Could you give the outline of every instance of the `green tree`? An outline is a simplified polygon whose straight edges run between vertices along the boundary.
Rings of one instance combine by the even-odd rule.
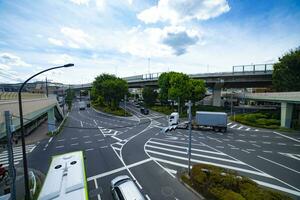
[[[93,100],[101,101],[105,103],[108,106],[113,109],[118,107],[118,104],[120,101],[124,96],[124,95],[128,93],[128,85],[126,81],[113,75],[106,74],[102,74],[102,75],[96,77],[94,83],[93,81],[92,92]]]
[[[168,91],[168,98],[171,100],[176,101],[180,101],[178,102],[180,106],[181,107],[183,106],[185,101],[188,100],[191,94],[190,85],[190,79],[188,75],[181,73],[172,73],[169,80],[170,87]]]
[[[70,111],[72,106],[73,98],[74,100],[75,92],[73,90],[69,89],[68,88],[66,96],[65,101],[66,102],[68,106],[68,110]]]
[[[143,88],[142,94],[144,101],[145,104],[149,106],[155,105],[154,104],[157,98],[158,94],[153,88],[149,87],[144,87],[146,88]]]
[[[290,91],[300,91],[300,46],[296,49],[291,51],[280,58],[279,57],[279,62],[274,65],[274,69],[273,73],[272,78],[273,85],[276,90],[281,92]]]
[[[189,100],[190,98],[193,103],[194,106],[195,104],[195,102],[202,100],[204,98],[206,91],[205,84],[203,80],[190,79],[190,89],[191,91],[190,96]]]

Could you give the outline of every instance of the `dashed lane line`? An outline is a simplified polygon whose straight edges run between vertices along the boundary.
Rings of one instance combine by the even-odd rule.
[[[88,144],[92,143],[92,141],[91,141],[87,141],[83,143]]]
[[[62,148],[65,146],[63,145],[61,146],[56,146],[57,149]]]
[[[261,146],[256,144],[251,144],[256,147],[261,148]]]
[[[264,150],[262,151],[265,153],[274,153],[272,151]]]
[[[80,122],[80,126],[83,127],[83,124],[81,120]]]
[[[71,144],[71,146],[75,146],[80,144],[78,143],[75,143]]]

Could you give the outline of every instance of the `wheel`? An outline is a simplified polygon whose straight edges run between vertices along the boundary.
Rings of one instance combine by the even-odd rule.
[[[222,129],[221,127],[221,132],[224,133],[228,130],[224,127]]]
[[[215,132],[219,132],[219,127],[213,127],[213,129]]]

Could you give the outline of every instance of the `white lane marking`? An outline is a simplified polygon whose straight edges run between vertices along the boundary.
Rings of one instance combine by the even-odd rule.
[[[262,152],[267,153],[272,153],[272,151],[265,150]]]
[[[258,157],[265,160],[277,165],[281,166],[282,167],[292,171],[296,173],[300,174],[300,172],[296,170],[286,166],[282,164],[276,162],[268,159],[261,156],[256,156]]]
[[[247,128],[246,131],[249,131],[250,129],[251,128]]]
[[[231,122],[226,125],[228,126],[232,124],[233,123]]]
[[[278,190],[291,194],[298,196],[300,196],[300,192],[286,188],[272,184],[256,180],[252,179],[254,181],[260,185],[270,188]]]
[[[285,153],[280,152],[278,152],[279,154],[292,158],[300,161],[300,154]]]
[[[79,139],[77,138],[79,137],[75,137],[71,138],[71,140]]]
[[[104,140],[105,139],[100,139],[96,141],[100,141],[99,142]]]
[[[292,146],[296,146],[299,147],[300,145],[300,144],[295,144]]]
[[[72,144],[70,145],[72,146],[79,145],[79,143],[74,143]]]
[[[239,148],[234,147],[230,148],[234,150],[239,150]]]
[[[108,148],[108,146],[101,146],[103,147],[99,147],[102,148]]]
[[[260,148],[261,146],[256,144],[252,144],[252,145],[257,147]]]
[[[166,170],[173,174],[177,174],[177,170],[171,169],[165,167]]]
[[[95,119],[93,120],[96,126],[98,125]]]
[[[237,124],[235,124],[230,127],[231,128],[233,128],[237,126]]]
[[[59,142],[65,141],[65,139],[58,139],[60,140],[56,140]]]
[[[151,138],[151,141],[156,140],[162,141],[165,142],[176,143],[188,145],[190,143],[186,142],[183,142],[171,140],[163,139],[155,138]],[[192,143],[193,146],[206,146],[201,142],[199,143]]]
[[[260,129],[255,129],[256,132],[260,131],[258,130]]]
[[[231,160],[217,157],[204,155],[202,154],[191,153],[192,156],[195,156],[207,158],[217,160],[228,162],[239,164],[245,165],[244,164],[244,163],[240,161],[236,160]],[[164,150],[166,151],[173,152],[186,155],[187,153],[187,151],[181,151],[170,149],[165,148],[161,147],[154,146],[150,145],[146,144],[148,145],[145,145],[145,147],[148,147],[156,149]],[[151,153],[152,152],[156,152],[151,150],[147,149],[145,150],[149,152]]]
[[[266,135],[261,136],[264,138],[269,138],[271,136]]]
[[[110,136],[120,142],[122,141],[122,140],[114,136]]]
[[[80,123],[81,127],[83,127],[83,124],[81,120]]]
[[[298,140],[296,139],[282,134],[274,131],[273,133],[274,133],[281,136],[289,139],[300,143],[300,140]]]
[[[244,150],[240,150],[242,151],[249,154],[251,152]]]
[[[231,166],[215,163],[198,160],[191,159],[192,162],[199,163],[208,164],[218,166],[224,168],[230,169],[247,173],[257,175],[266,177],[270,178],[274,178],[273,177],[265,173],[257,171],[249,170],[241,168]],[[187,168],[189,167],[185,164],[183,164],[167,160],[155,157],[152,157],[152,159],[157,160],[157,161],[173,165]],[[182,160],[188,160],[188,158],[175,156],[167,154],[165,156],[172,157]]]
[[[95,149],[93,148],[88,148],[90,149],[85,149],[85,151],[91,151]]]
[[[251,143],[256,143],[256,141],[248,141]]]
[[[239,130],[243,128],[245,126],[241,126],[238,128]]]
[[[151,200],[149,196],[147,194],[144,196],[148,199],[146,200]]]
[[[224,146],[216,146],[216,148],[224,148]]]
[[[218,139],[207,136],[208,139],[214,140],[220,143],[222,143],[222,141],[218,140]]]
[[[149,159],[142,160],[132,164],[125,166],[109,171],[96,175],[92,176],[87,178],[87,181],[92,181],[90,180],[101,178],[118,172],[134,167],[141,165],[148,162],[152,160],[151,158],[147,158]]]
[[[48,142],[49,143],[52,141],[53,137],[51,137]]]
[[[56,146],[56,148],[63,148],[65,146],[61,145],[63,146]]]
[[[87,141],[83,143],[89,144],[93,142],[91,141]]]
[[[235,146],[230,144],[226,144],[229,146],[234,148]]]
[[[261,143],[266,144],[271,144],[271,142],[262,141],[264,142]]]
[[[98,187],[97,179],[94,179],[95,188],[97,189]],[[97,199],[100,200],[101,200],[100,194],[97,194]]]
[[[245,149],[248,151],[252,151],[253,152],[257,150],[252,149]]]
[[[277,143],[277,144],[282,146],[286,145],[286,143]]]
[[[83,138],[89,138],[91,136],[83,136]]]
[[[147,143],[158,144],[164,146],[174,147],[176,148],[183,149],[187,150],[189,148],[187,147],[180,146],[168,144],[157,142],[151,140]],[[226,155],[226,154],[219,152],[213,151],[203,150],[194,148],[190,148],[193,150],[191,151],[196,151],[208,153],[220,155]]]

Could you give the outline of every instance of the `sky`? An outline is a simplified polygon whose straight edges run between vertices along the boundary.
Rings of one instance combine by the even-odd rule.
[[[108,73],[123,77],[151,73],[170,71],[184,72],[188,74],[199,73],[224,72],[231,71],[233,65],[241,65],[278,62],[278,58],[290,50],[300,46],[300,0],[294,0],[54,0],[41,0],[37,1],[27,0],[0,0],[0,83],[11,83],[23,81],[32,75],[44,69],[69,63],[76,64],[73,68],[58,69],[39,76],[34,80],[44,80],[47,75],[48,80],[69,84],[81,84],[93,81],[96,76],[102,73]]]

